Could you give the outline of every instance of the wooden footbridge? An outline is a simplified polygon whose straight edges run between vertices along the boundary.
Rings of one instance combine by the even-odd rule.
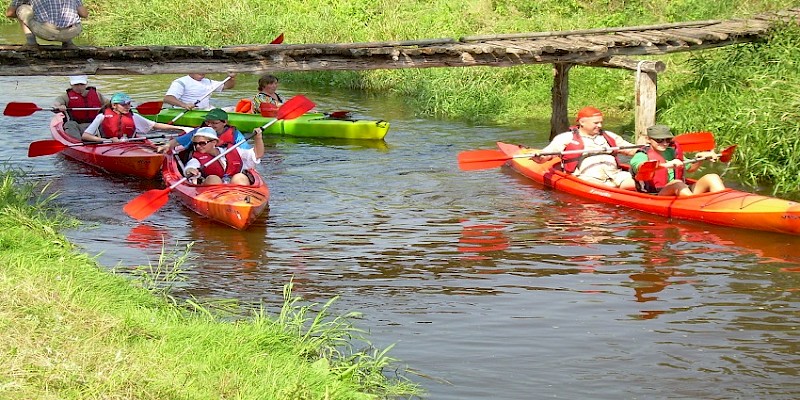
[[[653,56],[718,47],[762,40],[779,24],[800,22],[800,8],[765,14],[746,19],[700,21],[646,26],[473,36],[438,39],[336,44],[288,44],[240,45],[211,48],[196,46],[166,46],[80,47],[76,49],[62,49],[56,46],[43,46],[38,50],[28,50],[18,45],[0,45],[0,76],[100,74],[148,74],[204,72],[235,72],[349,70],[483,66],[502,67],[530,64],[554,64],[551,133],[563,132],[569,124],[567,109],[569,69],[575,65],[629,69],[636,72],[636,132],[641,135],[655,120],[657,74],[665,71],[664,62],[631,58],[638,56]]]

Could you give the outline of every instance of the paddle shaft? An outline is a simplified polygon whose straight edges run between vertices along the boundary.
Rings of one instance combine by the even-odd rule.
[[[635,149],[642,148],[642,145],[635,145],[631,146],[627,146],[609,147],[598,149],[589,149],[571,150],[556,152],[538,153],[518,154],[507,157],[511,159],[520,158],[531,158],[543,156],[558,156],[576,154],[598,154],[607,153],[618,150],[629,149]]]
[[[195,107],[203,100],[214,92],[220,87],[224,85],[227,81],[231,79],[231,76],[228,76],[222,81],[194,102]],[[173,124],[190,110],[185,108],[184,111],[180,113],[167,123],[169,124]]]

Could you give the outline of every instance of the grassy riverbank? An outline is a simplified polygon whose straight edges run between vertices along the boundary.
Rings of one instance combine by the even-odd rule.
[[[413,394],[419,390],[405,381],[390,381],[380,373],[392,360],[360,339],[362,333],[349,322],[349,315],[337,317],[328,315],[327,306],[304,305],[286,290],[283,310],[275,316],[264,311],[246,320],[226,323],[201,307],[176,304],[162,278],[155,287],[154,275],[175,277],[184,258],[178,256],[172,264],[144,267],[134,280],[110,273],[76,250],[58,231],[74,222],[47,206],[48,198],[37,197],[35,187],[19,183],[13,175],[0,173],[0,335],[4,338],[0,347],[0,398],[37,399],[98,399],[374,399]],[[365,350],[354,348],[363,343]]]

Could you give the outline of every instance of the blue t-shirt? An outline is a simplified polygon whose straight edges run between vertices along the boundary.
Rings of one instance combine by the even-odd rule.
[[[198,128],[195,129],[175,138],[178,144],[186,148],[190,146],[192,139]],[[241,141],[245,141],[245,142],[237,147],[245,149],[253,149],[252,145],[246,142],[246,138],[244,136],[238,129],[234,128],[234,143],[237,143]]]

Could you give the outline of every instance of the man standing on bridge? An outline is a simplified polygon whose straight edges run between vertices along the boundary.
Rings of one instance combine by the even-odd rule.
[[[82,32],[81,19],[88,17],[88,11],[83,5],[81,0],[13,0],[6,11],[6,17],[19,19],[21,25],[26,38],[25,48],[38,49],[37,37],[45,40],[62,42],[62,48],[74,48],[73,38],[77,37]]]

